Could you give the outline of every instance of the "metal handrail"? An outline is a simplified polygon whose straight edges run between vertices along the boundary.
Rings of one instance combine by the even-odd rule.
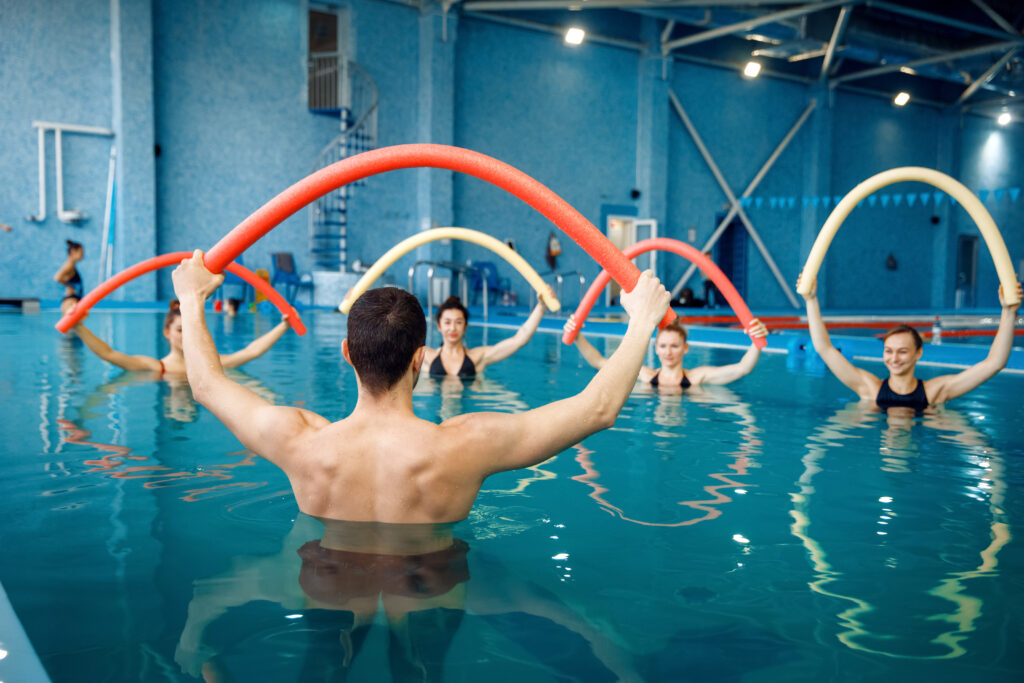
[[[486,273],[479,268],[453,262],[420,260],[416,262],[408,269],[408,291],[414,294],[414,281],[416,269],[424,265],[428,266],[427,276],[428,284],[426,317],[430,318],[433,305],[433,281],[436,268],[445,268],[452,272],[460,281],[463,301],[468,301],[468,282],[467,273],[474,272],[482,277],[484,298],[483,311],[483,318],[488,320],[488,288],[486,280]]]
[[[558,300],[562,302],[563,294],[563,285],[565,276],[573,276],[580,282],[580,300],[582,300],[585,291],[586,279],[582,272],[578,270],[572,270],[559,273],[549,272],[540,276],[544,279],[554,275],[554,286],[555,294]],[[531,287],[529,299],[531,310],[536,304],[536,293]]]

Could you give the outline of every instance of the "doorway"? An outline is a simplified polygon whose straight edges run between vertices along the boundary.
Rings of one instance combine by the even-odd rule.
[[[979,244],[977,235],[962,234],[958,236],[955,293],[955,309],[976,307],[976,293],[977,261]]]
[[[609,240],[620,250],[624,250],[638,241],[656,238],[658,232],[657,221],[653,219],[640,219],[632,216],[610,215],[606,217],[606,234]],[[651,269],[657,276],[657,251],[651,251],[635,257],[633,261],[641,271]],[[621,292],[621,287],[612,279],[606,289],[605,302],[610,306],[618,302],[618,298]]]

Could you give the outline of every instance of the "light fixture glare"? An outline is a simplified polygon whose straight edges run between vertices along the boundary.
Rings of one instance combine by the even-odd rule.
[[[998,116],[997,121],[999,125],[1004,126],[1008,125],[1012,120],[1011,114],[1008,112],[1003,112]]]
[[[761,70],[761,64],[755,61],[748,61],[743,70],[743,75],[748,78],[756,78],[759,74]]]
[[[570,45],[581,45],[585,37],[585,32],[583,29],[576,27],[572,27],[566,30],[564,41]]]
[[[910,96],[908,92],[901,91],[895,96],[893,101],[895,105],[900,106],[905,106],[910,100]]]

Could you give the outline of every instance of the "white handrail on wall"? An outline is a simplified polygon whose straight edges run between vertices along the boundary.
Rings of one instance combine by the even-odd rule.
[[[42,121],[33,121],[32,126],[38,129],[38,150],[40,201],[39,214],[27,216],[27,220],[41,222],[46,219],[45,155],[45,132],[52,130],[55,135],[55,152],[57,195],[57,218],[66,223],[80,222],[88,216],[80,209],[64,209],[63,192],[63,171],[62,136],[63,132],[110,137],[114,137],[114,130],[100,127]]]

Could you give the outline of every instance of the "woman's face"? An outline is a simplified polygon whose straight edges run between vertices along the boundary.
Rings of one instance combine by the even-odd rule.
[[[462,312],[456,309],[447,309],[442,313],[438,323],[438,328],[444,338],[445,342],[456,344],[461,342],[466,330],[466,320]]]
[[[682,336],[677,331],[668,331],[662,332],[656,337],[655,351],[663,367],[666,366],[674,367],[681,364],[688,347]]]
[[[164,334],[174,351],[182,351],[182,324],[181,317],[177,316],[164,330]]]
[[[79,246],[70,248],[69,253],[69,257],[73,260],[78,261],[83,259],[84,255],[84,247]]]

